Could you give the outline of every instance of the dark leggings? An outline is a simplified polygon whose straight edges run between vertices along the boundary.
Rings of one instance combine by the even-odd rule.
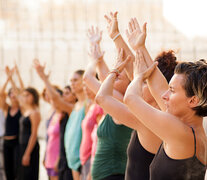
[[[38,180],[39,170],[39,145],[37,142],[30,156],[30,165],[28,166],[23,166],[21,162],[22,158],[27,147],[27,145],[20,145],[20,160],[19,162],[20,164],[18,176],[18,180]]]
[[[3,149],[4,161],[4,165],[6,177],[7,180],[14,180],[17,176],[17,170],[18,156],[19,152],[18,151],[18,140],[16,139],[12,140],[4,140]]]
[[[116,174],[118,175],[111,175],[102,179],[103,180],[124,180],[125,179],[125,175],[121,174]]]
[[[59,171],[59,180],[73,180],[73,178],[71,169],[67,168],[67,169]]]

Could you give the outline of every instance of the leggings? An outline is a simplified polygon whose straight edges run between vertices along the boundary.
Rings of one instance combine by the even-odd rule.
[[[17,170],[18,156],[19,152],[18,151],[18,140],[16,139],[12,140],[4,140],[3,148],[4,164],[5,171],[6,177],[7,180],[14,180],[17,176]]]

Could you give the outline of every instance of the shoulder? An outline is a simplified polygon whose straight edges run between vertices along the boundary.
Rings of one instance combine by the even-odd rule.
[[[39,110],[35,109],[37,110],[33,110],[30,115],[29,118],[30,116],[31,121],[36,120],[38,120],[39,122],[40,118],[40,114]]]

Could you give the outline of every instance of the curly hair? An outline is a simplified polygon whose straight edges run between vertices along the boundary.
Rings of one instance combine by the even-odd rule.
[[[177,59],[175,55],[175,52],[172,50],[168,50],[170,51],[164,51],[159,54],[155,59],[158,63],[158,67],[162,73],[165,77],[168,82],[168,84],[174,74],[174,70],[177,64]]]

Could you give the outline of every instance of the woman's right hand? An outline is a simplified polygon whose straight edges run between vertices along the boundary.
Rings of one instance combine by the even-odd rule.
[[[119,31],[117,17],[118,12],[112,13],[111,11],[110,13],[110,17],[106,15],[104,16],[108,23],[108,26],[107,27],[110,38],[113,39],[118,33],[119,35]]]
[[[39,60],[38,59],[34,59],[33,63],[34,67],[35,68],[37,73],[42,80],[47,80],[48,79],[48,75],[45,74],[45,64],[44,66],[40,64]]]

